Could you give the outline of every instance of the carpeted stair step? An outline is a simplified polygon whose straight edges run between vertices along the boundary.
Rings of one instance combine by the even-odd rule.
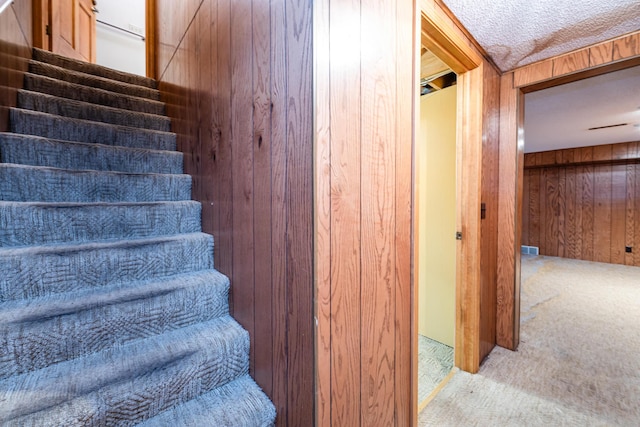
[[[229,427],[246,426],[265,427],[274,425],[276,414],[275,407],[249,375],[243,375],[237,379],[212,391],[162,413],[153,418],[138,425],[141,427],[163,427],[167,426],[178,427],[196,426],[207,427]]]
[[[110,349],[85,357],[61,363],[0,382],[3,398],[0,402],[0,420],[7,426],[22,426],[54,424],[68,426],[129,426],[141,422],[175,406],[193,399],[248,373],[249,336],[230,316],[220,318]]]
[[[112,92],[158,101],[160,100],[160,95],[159,90],[141,86],[117,81],[110,79],[63,68],[54,65],[32,60],[30,60],[28,69],[30,73],[44,76],[66,82],[106,90]]]
[[[201,231],[201,204],[194,201],[130,203],[44,203],[22,202],[0,202],[0,247],[7,247],[93,241],[113,239],[131,239],[197,232]]]
[[[155,80],[135,74],[128,73],[98,65],[89,63],[82,61],[69,58],[47,51],[35,48],[33,51],[33,59],[42,62],[58,66],[66,69],[73,70],[119,81],[131,84],[139,85],[155,89],[158,86]]]
[[[100,122],[117,125],[169,132],[170,128],[170,119],[165,116],[138,112],[99,105],[41,93],[24,90],[19,90],[17,104],[20,108],[73,118]]]
[[[10,123],[11,131],[15,133],[33,135],[54,139],[70,141],[110,145],[173,151],[176,149],[176,137],[174,133],[143,129],[132,127],[120,126],[85,120],[70,118],[44,113],[15,108],[10,108]]]
[[[118,172],[84,171],[31,166],[0,163],[0,200],[6,201],[45,202],[142,202],[190,200],[191,184],[191,177],[187,175],[163,174],[134,174]]]
[[[27,301],[10,301],[0,305],[0,379],[33,371],[55,364],[101,351],[113,346],[119,346],[131,342],[228,315],[228,301],[229,279],[215,270],[202,271],[164,278],[93,289],[82,292],[65,293]]]
[[[8,133],[0,133],[0,162],[67,169],[84,170],[116,171],[120,172],[137,173],[181,174],[183,170],[183,154],[175,151],[143,149],[90,143],[71,142],[28,135]]]
[[[43,297],[49,295],[102,287],[114,284],[155,278],[213,268],[213,237],[203,233],[191,233],[163,237],[78,244],[37,246],[14,248],[0,248],[0,271],[4,272],[0,278],[0,302],[14,300]]]
[[[85,86],[78,84],[70,83],[31,73],[25,73],[24,78],[24,89],[31,91],[44,93],[55,96],[129,110],[160,115],[164,115],[164,103],[147,99],[113,92],[102,89]]]

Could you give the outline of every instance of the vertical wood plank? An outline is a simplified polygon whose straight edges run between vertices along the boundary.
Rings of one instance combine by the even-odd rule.
[[[287,78],[287,189],[287,276],[289,321],[287,335],[288,363],[288,408],[287,421],[289,426],[310,425],[313,421],[314,384],[313,380],[314,338],[312,333],[314,321],[313,316],[313,223],[312,219],[313,205],[313,151],[312,44],[312,3],[289,0],[285,4],[287,52],[286,72]]]
[[[557,194],[555,212],[557,219],[557,256],[561,257],[565,257],[566,245],[566,231],[565,227],[566,217],[566,170],[563,168],[556,168],[558,175]]]
[[[412,318],[415,293],[412,288],[412,219],[413,206],[412,181],[414,174],[413,160],[414,134],[413,126],[416,82],[414,55],[417,50],[415,21],[418,19],[415,2],[396,2],[396,82],[396,89],[395,166],[395,258],[395,279],[396,283],[395,308],[395,386],[395,426],[400,427],[417,424],[417,392],[417,384],[406,386],[417,380],[417,364],[411,363],[417,357],[417,343],[412,335]]]
[[[610,256],[610,262],[617,264],[625,264],[625,245],[626,199],[626,185],[627,181],[626,176],[626,171],[627,167],[624,165],[613,165],[611,168],[611,195],[610,199],[611,213],[611,226],[610,231],[611,235]]]
[[[366,243],[361,250],[361,283],[366,285],[366,292],[361,292],[361,370],[363,378],[361,384],[362,401],[361,412],[361,425],[394,425],[395,355],[393,351],[395,344],[395,230],[387,225],[395,223],[395,149],[394,144],[396,128],[396,70],[395,65],[396,49],[395,38],[388,36],[397,32],[395,20],[388,18],[395,15],[395,6],[390,2],[377,2],[373,0],[361,0],[362,9],[368,11],[366,20],[361,20],[361,115],[362,119],[361,138],[362,169],[361,174],[361,240]]]
[[[254,204],[253,208],[254,248],[254,270],[255,302],[254,315],[256,319],[265,319],[256,321],[253,344],[254,364],[254,378],[268,395],[272,395],[273,391],[272,367],[273,363],[273,323],[265,320],[273,318],[272,252],[272,183],[270,178],[272,174],[271,95],[271,53],[270,2],[253,0],[251,4],[252,38],[253,144],[253,172]]]
[[[532,170],[524,170],[523,187],[523,195],[522,232],[522,245],[530,245],[531,238],[529,233],[531,229],[530,220],[530,196],[531,191],[530,187]]]
[[[330,51],[329,37],[330,33],[330,0],[314,1],[314,55],[316,64],[314,77],[315,85],[315,125],[316,149],[315,153],[316,223],[315,243],[316,305],[317,328],[316,333],[316,415],[315,426],[320,427],[331,427],[331,421],[331,278],[331,118],[330,69],[329,65]]]
[[[356,0],[332,2],[330,8],[330,54],[331,74],[330,78],[331,110],[331,248],[332,257],[331,270],[332,294],[331,303],[332,369],[331,380],[332,394],[331,409],[332,425],[361,426],[361,369],[360,336],[361,308],[360,303],[361,283],[361,233],[360,214],[361,210],[360,153],[361,136],[360,59],[360,20],[348,20],[344,18],[360,16],[360,2]]]
[[[515,305],[517,296],[515,292],[515,278],[516,225],[515,221],[516,201],[516,180],[518,175],[517,152],[517,110],[518,90],[514,89],[513,73],[508,73],[501,76],[500,89],[500,149],[499,166],[500,170],[499,193],[499,222],[500,226],[498,232],[498,265],[496,339],[498,345],[511,349],[517,348],[517,340],[514,335],[514,329],[518,327],[515,323]]]
[[[582,178],[582,255],[584,260],[594,260],[594,188],[595,184],[594,177],[594,166],[584,166]],[[590,147],[581,150],[581,160],[586,161],[593,160],[593,149]]]
[[[529,214],[528,212],[529,220],[529,245],[540,248],[541,244],[540,233],[541,233],[540,220],[540,191],[541,169],[533,169],[529,171],[530,178],[528,198],[529,200]]]
[[[551,226],[551,219],[549,215],[549,207],[551,202],[548,191],[549,191],[549,168],[544,168],[540,170],[540,190],[539,195],[540,217],[540,239],[539,243],[540,245],[539,249],[541,255],[551,255],[550,243],[547,243],[547,237],[550,232],[549,229]]]
[[[640,211],[640,164],[635,164],[635,172],[634,170],[635,178],[635,195],[634,199],[635,203],[634,232],[633,252],[634,256],[634,266],[640,266],[640,227],[638,218],[638,214]]]
[[[578,234],[577,231],[576,206],[576,193],[577,175],[575,166],[566,167],[565,177],[566,175],[565,187],[565,214],[566,218],[565,223],[565,233],[566,243],[564,257],[575,259],[579,258],[577,247]]]
[[[271,42],[270,46],[271,64],[271,123],[272,169],[271,182],[272,192],[271,213],[273,230],[271,236],[273,299],[273,352],[274,356],[273,377],[273,399],[278,414],[277,423],[280,427],[288,425],[288,394],[289,372],[288,361],[290,352],[288,348],[287,337],[289,329],[288,311],[289,285],[287,275],[288,246],[286,237],[288,216],[287,207],[287,148],[288,142],[287,121],[287,68],[286,63],[285,0],[271,0]]]
[[[611,199],[612,167],[609,165],[594,166],[594,260],[600,262],[611,262]],[[601,146],[595,146],[593,150],[593,156],[594,160],[605,160],[611,158],[611,145],[605,145]]]
[[[232,184],[233,191],[232,214],[234,237],[234,242],[232,259],[233,271],[232,293],[233,315],[252,337],[250,370],[253,375],[254,365],[255,319],[254,315],[255,303],[254,215],[253,158],[253,119],[252,86],[246,82],[252,81],[252,33],[251,20],[246,18],[251,16],[251,0],[244,0],[231,3],[231,87],[231,123],[233,151],[232,162],[233,179]]]
[[[500,80],[499,75],[493,68],[485,64],[484,68],[483,97],[483,135],[482,158],[482,200],[485,204],[485,218],[481,220],[482,247],[481,252],[481,266],[482,272],[480,309],[481,325],[480,338],[481,342],[480,355],[481,360],[485,358],[495,346],[496,340],[496,288],[498,216],[498,193],[499,121],[499,90]],[[528,218],[528,209],[524,208],[526,200],[523,200],[523,217]]]
[[[629,164],[625,166],[626,170],[625,213],[625,246],[630,246],[634,252],[640,249],[635,247],[635,230],[637,223],[640,214],[636,215],[635,204],[636,182],[636,164]],[[628,144],[628,158],[636,158],[638,154],[638,142]],[[623,262],[627,265],[634,265],[634,253],[625,253]]]

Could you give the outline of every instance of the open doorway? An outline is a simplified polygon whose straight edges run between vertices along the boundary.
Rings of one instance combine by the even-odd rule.
[[[522,253],[627,265],[640,265],[640,229],[636,226],[640,195],[637,188],[640,132],[640,66],[629,68],[525,94],[524,151],[522,227]]]
[[[146,0],[110,0],[97,2],[96,31],[96,63],[111,68],[144,76],[146,72],[146,40],[145,36]]]
[[[418,274],[416,278],[418,289],[418,396],[419,409],[428,402],[428,398],[451,371],[454,365],[456,269],[456,242],[453,238],[456,231],[457,193],[456,137],[457,97],[456,74],[434,54],[424,47],[421,53],[420,107],[420,129],[416,143],[416,170],[415,174],[417,209]]]

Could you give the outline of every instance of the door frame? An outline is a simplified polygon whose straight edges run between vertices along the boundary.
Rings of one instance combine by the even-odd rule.
[[[499,220],[498,241],[497,325],[496,334],[497,345],[513,350],[518,348],[520,335],[520,312],[522,209],[524,166],[524,95],[528,93],[640,65],[640,47],[635,51],[629,50],[627,46],[635,46],[640,38],[640,31],[525,66],[505,73],[501,77],[500,100]],[[573,68],[565,67],[569,60]]]
[[[480,258],[481,241],[480,236],[481,183],[482,173],[483,60],[450,25],[445,17],[432,10],[421,9],[418,28],[420,41],[417,50],[424,46],[436,55],[458,75],[456,126],[456,153],[458,192],[456,219],[457,230],[462,232],[462,239],[456,244],[456,308],[454,362],[456,367],[472,373],[478,372],[480,361],[480,299],[481,281]],[[412,344],[413,392],[417,418],[417,303],[418,251],[415,237],[418,233],[418,215],[414,213],[413,287]],[[417,193],[414,173],[413,179],[414,203],[416,207]],[[419,112],[419,97],[415,98],[414,110]],[[418,138],[414,123],[414,140]]]

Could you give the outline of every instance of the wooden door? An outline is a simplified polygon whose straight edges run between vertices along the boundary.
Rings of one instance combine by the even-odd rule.
[[[34,46],[48,50],[65,56],[90,62],[95,62],[96,56],[96,17],[95,0],[36,0],[34,4]]]

